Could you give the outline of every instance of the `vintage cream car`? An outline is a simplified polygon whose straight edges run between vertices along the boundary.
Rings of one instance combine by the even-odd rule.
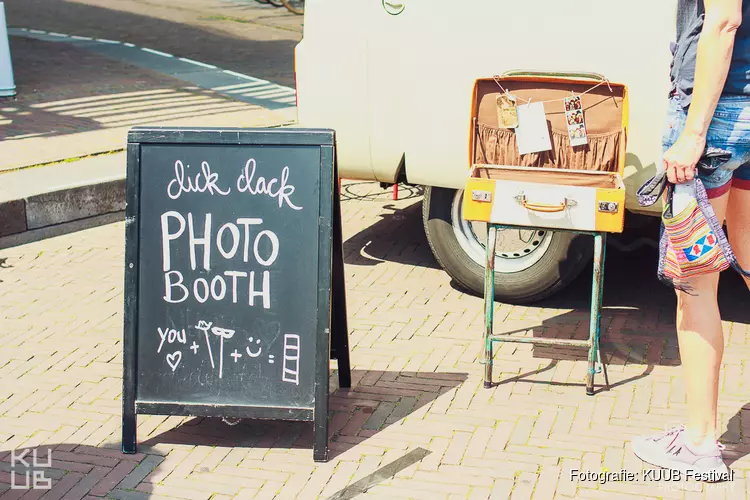
[[[642,212],[635,199],[635,190],[654,173],[661,158],[661,138],[669,88],[670,41],[674,39],[675,1],[582,0],[574,3],[555,0],[484,0],[461,2],[454,0],[322,0],[307,3],[304,21],[304,38],[296,48],[295,67],[297,81],[299,125],[307,127],[326,127],[336,130],[340,177],[393,183],[399,181],[426,187],[423,205],[424,229],[437,261],[459,283],[471,290],[482,293],[485,231],[481,224],[469,223],[462,216],[462,198],[468,170],[471,95],[475,80],[513,70],[594,72],[628,87],[630,106],[625,176],[628,212]],[[592,258],[591,237],[551,231],[505,231],[499,236],[496,264],[496,296],[503,301],[529,302],[554,294],[572,281]]]

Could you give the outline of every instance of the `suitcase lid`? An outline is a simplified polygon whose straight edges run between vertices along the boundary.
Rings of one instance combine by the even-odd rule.
[[[616,171],[622,175],[624,171],[628,122],[628,103],[627,86],[621,83],[608,81],[604,76],[593,73],[536,72],[519,70],[492,77],[479,78],[475,80],[471,105],[469,166],[476,164],[480,126],[489,131],[498,127],[496,97],[506,91],[516,96],[520,106],[530,100],[534,102],[544,102],[545,113],[553,138],[554,157],[559,164],[545,164],[544,167],[563,168],[560,164],[575,164],[577,160],[586,170],[599,170]],[[556,145],[563,143],[567,133],[564,98],[575,94],[580,96],[590,145],[573,147],[568,143],[564,156],[555,149]],[[608,140],[610,149],[615,148],[612,164],[606,165],[586,164],[587,150],[593,141]],[[516,151],[508,151],[510,157],[516,156],[527,165],[510,165],[512,166],[540,166],[528,163],[536,153],[520,156]],[[516,144],[508,135],[515,133],[510,129],[499,129],[498,133],[504,136],[509,143]]]

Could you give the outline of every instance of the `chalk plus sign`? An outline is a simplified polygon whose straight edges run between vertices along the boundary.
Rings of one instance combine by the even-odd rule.
[[[199,347],[198,344],[194,341],[190,347],[190,349],[192,349],[194,353],[195,354],[196,354]]]
[[[235,349],[233,353],[231,355],[234,359],[235,364],[239,358],[243,355],[239,353],[237,349]]]

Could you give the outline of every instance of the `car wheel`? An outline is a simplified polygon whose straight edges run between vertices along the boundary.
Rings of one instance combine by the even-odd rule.
[[[574,280],[593,258],[593,242],[590,236],[566,232],[525,229],[504,229],[498,231],[495,264],[495,296],[497,300],[512,303],[531,303],[550,296],[562,290]],[[461,286],[474,294],[482,295],[484,288],[484,266],[486,251],[486,224],[466,221],[462,215],[463,191],[436,187],[426,187],[423,202],[423,222],[428,242],[436,259],[443,269]]]

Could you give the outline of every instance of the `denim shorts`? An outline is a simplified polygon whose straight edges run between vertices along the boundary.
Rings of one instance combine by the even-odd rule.
[[[729,191],[732,187],[750,191],[750,96],[740,95],[725,95],[720,98],[708,130],[706,139],[707,147],[714,147],[729,151],[732,155],[729,160],[708,176],[698,175],[707,190],[709,198],[715,198]],[[687,112],[681,106],[679,96],[675,95],[670,98],[667,118],[662,140],[663,151],[667,150],[675,143],[686,124]]]

